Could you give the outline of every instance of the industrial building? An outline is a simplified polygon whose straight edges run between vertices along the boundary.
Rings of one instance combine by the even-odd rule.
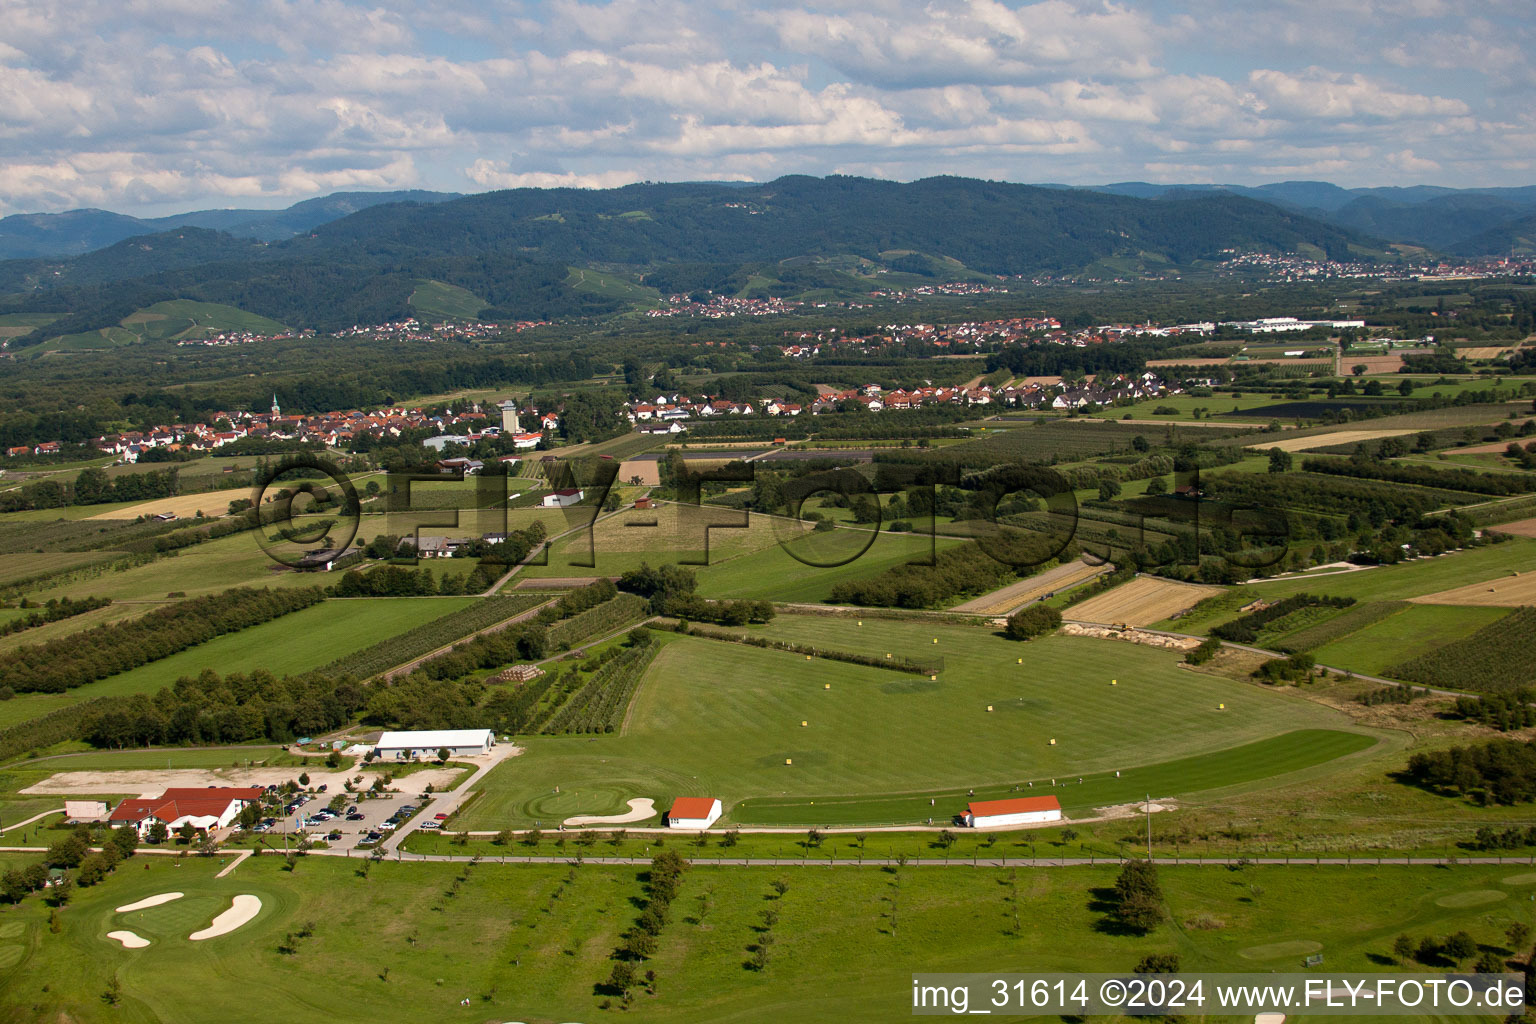
[[[494,733],[489,728],[463,730],[393,731],[383,733],[374,748],[376,758],[387,761],[421,759],[436,759],[445,748],[450,756],[471,756],[487,754],[495,744]]]

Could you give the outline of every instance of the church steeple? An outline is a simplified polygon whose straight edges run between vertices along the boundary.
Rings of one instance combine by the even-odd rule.
[[[274,393],[272,401],[271,412],[272,417],[276,418],[280,416],[281,413],[276,394]]]

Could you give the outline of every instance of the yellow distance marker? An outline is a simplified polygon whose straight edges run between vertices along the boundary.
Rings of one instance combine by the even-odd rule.
[[[1218,703],[1218,709],[1220,710],[1224,710],[1226,704],[1222,703]]]
[[[987,705],[985,710],[989,713],[993,711],[993,706],[991,705]]]
[[[1112,679],[1111,684],[1112,686],[1117,685],[1117,681],[1116,679]]]
[[[790,758],[786,758],[785,761],[785,765],[787,766],[792,765],[792,759]]]
[[[1056,741],[1057,742],[1055,738],[1051,738],[1049,741],[1049,745],[1056,745]]]
[[[831,687],[830,683],[827,683],[823,685],[825,690],[829,690],[832,688]]]
[[[802,720],[801,725],[803,727],[807,727],[808,725],[808,721],[804,720]]]

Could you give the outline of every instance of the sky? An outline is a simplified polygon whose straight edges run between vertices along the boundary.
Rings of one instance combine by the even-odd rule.
[[[1087,184],[1134,180],[1249,184],[1311,178],[1347,186],[1536,184],[1536,9],[1529,0],[1175,0],[998,2],[994,0],[714,0],[554,0],[548,3],[362,0],[0,0],[0,214],[94,207],[144,215],[211,207],[277,207],[330,191],[420,188],[470,193],[510,187],[609,187],[642,180],[770,180],[786,173],[847,174],[906,180],[944,173],[1020,182]]]

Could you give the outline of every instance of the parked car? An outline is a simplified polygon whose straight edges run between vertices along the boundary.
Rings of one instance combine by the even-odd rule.
[[[428,821],[421,824],[420,828],[424,830],[429,830],[440,829],[442,826],[440,822],[434,821]]]
[[[447,820],[448,816],[447,813],[440,812],[434,815],[435,820],[440,822]]]

